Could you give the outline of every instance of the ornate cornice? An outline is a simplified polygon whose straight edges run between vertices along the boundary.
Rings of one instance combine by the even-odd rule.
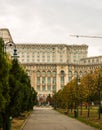
[[[101,54],[100,56],[95,56],[84,58],[80,59],[82,60],[93,59],[98,58],[102,58]]]
[[[46,66],[50,65],[57,66],[63,66],[61,65],[66,66],[80,67],[91,67],[98,66],[102,66],[102,63],[98,64],[75,64],[61,63],[22,63],[22,65],[27,66],[38,66],[36,65]]]
[[[76,45],[72,44],[74,45],[63,44],[59,44],[47,43],[16,43],[16,46],[19,46],[17,47],[22,46],[27,47],[25,46],[29,47],[27,46],[31,47],[30,46],[43,47],[72,47],[70,48],[77,47],[85,47],[85,48],[89,46],[84,44],[80,45]]]

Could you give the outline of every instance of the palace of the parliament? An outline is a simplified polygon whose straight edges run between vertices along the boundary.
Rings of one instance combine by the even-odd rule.
[[[93,72],[96,69],[101,67],[102,65],[102,56],[91,57],[87,57],[88,51],[88,46],[84,44],[80,45],[78,45],[72,44],[74,45],[66,44],[50,44],[42,43],[44,44],[38,43],[14,43],[16,44],[17,52],[19,57],[18,60],[25,68],[27,73],[30,78],[32,87],[38,92],[38,96],[41,97],[45,97],[51,94],[55,91],[57,92],[59,89],[63,89],[63,87],[77,75],[80,77],[86,74],[91,71]],[[4,28],[2,29],[0,29],[0,37],[2,37],[3,38],[5,43],[12,41],[12,37],[8,29]],[[10,47],[6,47],[8,53],[9,52],[12,56],[13,52],[13,49]]]

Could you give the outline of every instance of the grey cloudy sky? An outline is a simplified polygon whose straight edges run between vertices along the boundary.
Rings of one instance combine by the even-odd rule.
[[[2,0],[0,3],[0,28],[8,28],[10,31],[12,36],[15,43],[45,43],[55,43],[76,44],[85,44],[89,45],[89,56],[102,55],[102,39],[86,38],[82,38],[70,37],[70,34],[89,35],[102,36],[102,0]]]

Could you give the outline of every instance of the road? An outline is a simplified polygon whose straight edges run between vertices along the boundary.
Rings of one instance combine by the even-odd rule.
[[[27,121],[24,126],[22,130],[96,130],[96,129],[89,126],[85,124],[78,121],[79,120],[73,119],[72,118],[65,116],[67,115],[60,114],[60,113],[55,111],[51,108],[44,108],[36,107]]]

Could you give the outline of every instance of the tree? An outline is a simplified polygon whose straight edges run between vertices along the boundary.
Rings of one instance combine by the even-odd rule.
[[[97,103],[99,107],[98,110],[98,119],[102,118],[101,117],[102,109],[102,102],[101,104],[102,98],[102,68],[99,69],[95,71],[94,80],[95,80],[94,85],[96,89],[95,94],[95,99],[97,100],[95,100]]]
[[[37,95],[35,91],[31,86],[29,77],[28,76],[20,64],[19,64],[17,59],[14,59],[12,62],[12,66],[10,70],[10,76],[9,80],[10,88],[10,102],[9,106],[8,110],[9,108],[9,113],[13,116],[17,116],[21,114],[22,112],[31,110],[32,108],[33,110],[34,102],[36,99]]]
[[[10,66],[7,61],[7,58],[4,54],[4,44],[2,38],[0,38],[0,106],[1,116],[3,123],[3,130],[7,130],[8,125],[8,121],[7,108],[9,104],[10,100],[9,91],[9,72]]]
[[[31,87],[30,80],[26,73],[19,63],[17,59],[11,60],[9,58],[7,54],[4,54],[4,44],[2,39],[0,37],[0,79],[1,77],[0,84],[0,125],[3,125],[3,130],[9,130],[9,123],[8,123],[10,115],[11,116],[18,116],[23,112],[27,110],[27,111],[32,110],[37,97],[37,94],[33,88]]]

